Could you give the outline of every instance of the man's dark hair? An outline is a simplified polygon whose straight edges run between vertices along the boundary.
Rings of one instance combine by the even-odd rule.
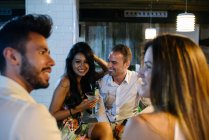
[[[46,38],[47,38],[50,36],[52,27],[52,20],[48,15],[28,14],[29,15],[19,16],[21,17],[16,17],[6,22],[0,29],[0,72],[3,73],[5,69],[5,64],[6,66],[4,55],[3,57],[3,52],[6,47],[10,47],[13,48],[19,52],[24,55],[25,51],[25,45],[28,39],[29,33],[34,32],[40,34]]]

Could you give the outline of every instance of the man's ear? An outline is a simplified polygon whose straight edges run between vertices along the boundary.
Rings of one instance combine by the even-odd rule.
[[[130,64],[130,63],[129,59],[126,63],[126,67],[129,68]]]
[[[6,47],[3,52],[3,54],[7,63],[9,63],[13,65],[19,65],[21,61],[21,56],[19,52],[14,49],[10,47]]]

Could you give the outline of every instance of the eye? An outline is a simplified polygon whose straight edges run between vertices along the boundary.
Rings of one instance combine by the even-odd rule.
[[[41,50],[40,52],[39,50],[39,54],[43,55],[47,52],[45,50]]]
[[[39,54],[43,55],[48,54],[50,54],[50,51],[49,50],[45,48],[41,48],[40,50],[39,48]]]
[[[145,70],[148,71],[152,70],[152,66],[148,64],[145,65]]]
[[[80,60],[76,60],[75,63],[78,64],[82,62]]]
[[[152,66],[151,65],[147,65],[147,69],[152,69]]]

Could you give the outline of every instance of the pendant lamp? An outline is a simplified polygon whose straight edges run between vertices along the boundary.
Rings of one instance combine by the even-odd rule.
[[[155,38],[157,33],[155,28],[153,28],[149,27],[151,28],[146,28],[145,31],[145,39],[151,39]]]
[[[192,13],[187,13],[187,0],[186,1],[186,9],[185,13],[181,13],[177,15],[177,21],[176,19],[177,29],[176,27],[177,32],[191,32],[195,30],[195,15]]]

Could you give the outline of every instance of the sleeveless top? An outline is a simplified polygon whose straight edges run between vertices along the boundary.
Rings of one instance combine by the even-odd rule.
[[[77,122],[75,123],[79,125],[81,120],[81,114],[82,116],[81,112],[79,112],[77,113],[72,115],[63,120],[57,121],[58,126],[61,130],[67,122],[72,120],[73,121]],[[67,110],[71,108],[73,108],[78,104],[74,101],[76,100],[74,99],[70,96],[67,95],[65,98],[62,108],[65,110]]]
[[[83,121],[84,115],[83,117],[83,112],[79,112],[75,114],[73,114],[65,119],[58,122],[58,126],[61,132],[62,139],[71,140],[71,139],[76,140],[85,139],[88,133],[89,127],[89,125]],[[63,108],[66,109],[75,108],[73,107],[77,104],[74,99],[67,95],[64,101]],[[82,96],[82,100],[84,99]]]
[[[184,134],[182,132],[181,128],[180,128],[178,123],[176,120],[175,127],[174,140],[186,140]]]

